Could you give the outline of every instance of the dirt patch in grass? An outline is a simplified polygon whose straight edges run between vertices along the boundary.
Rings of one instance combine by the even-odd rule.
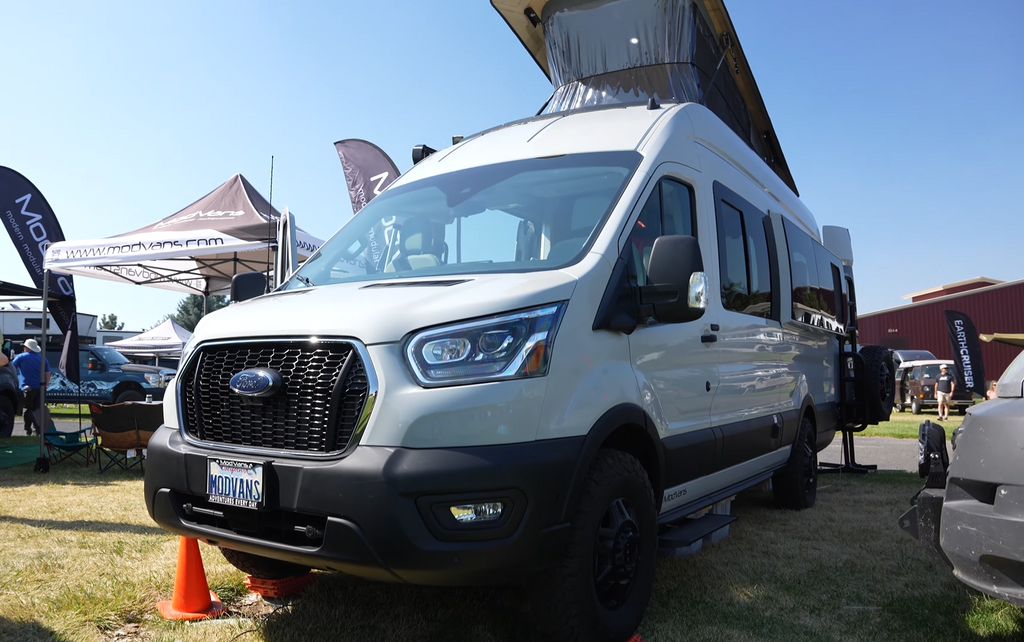
[[[78,642],[111,641],[252,642],[390,641],[455,642],[512,640],[526,642],[543,639],[530,620],[523,592],[513,589],[446,589],[376,584],[321,571],[301,595],[289,600],[263,600],[248,595],[240,574],[212,547],[201,545],[207,581],[229,607],[226,618],[200,623],[166,622],[156,615],[155,602],[171,598],[179,539],[152,524],[145,509],[142,480],[137,474],[59,466],[47,475],[35,474],[30,465],[0,470],[0,540],[6,543],[0,562],[0,640]],[[738,518],[726,539],[689,558],[660,558],[653,598],[640,632],[648,642],[723,640],[919,640],[938,641],[987,640],[1006,641],[1024,638],[1024,617],[1020,609],[976,594],[955,580],[944,565],[898,528],[897,520],[922,482],[911,474],[879,473],[868,476],[823,476],[815,508],[801,512],[775,510],[767,493],[744,493],[733,504]]]

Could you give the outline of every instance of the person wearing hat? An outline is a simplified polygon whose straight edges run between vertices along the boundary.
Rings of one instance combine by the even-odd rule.
[[[23,352],[15,357],[11,362],[18,369],[19,384],[25,392],[25,410],[23,414],[25,425],[25,430],[28,435],[32,435],[32,426],[36,425],[37,433],[42,433],[44,429],[39,421],[34,419],[34,411],[39,411],[40,399],[40,388],[44,385],[48,385],[51,377],[49,366],[44,357],[40,354],[41,350],[37,342],[33,339],[27,339],[23,345]],[[40,382],[41,369],[45,364],[45,382]]]
[[[946,364],[940,365],[940,374],[937,380],[935,390],[935,397],[938,401],[938,412],[940,420],[948,420],[950,400],[955,389],[956,379],[955,375],[950,373]]]

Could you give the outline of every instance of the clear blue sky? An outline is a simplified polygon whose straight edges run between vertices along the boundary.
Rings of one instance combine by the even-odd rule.
[[[406,171],[414,144],[445,147],[453,134],[468,134],[536,112],[552,87],[487,0],[406,1],[402,2],[1,2],[0,15],[4,97],[0,101],[0,163],[23,173],[41,189],[56,212],[68,240],[110,236],[133,230],[181,209],[239,171],[269,197],[271,155],[275,157],[273,203],[295,212],[299,226],[326,239],[352,213],[333,141],[353,136],[377,143]],[[727,4],[802,197],[820,223],[851,228],[862,312],[903,305],[902,294],[981,275],[1004,280],[1024,279],[1019,247],[1024,227],[1024,4],[1018,0],[859,2],[728,0]],[[93,314],[114,313],[132,329],[148,328],[175,308],[181,294],[78,277],[79,310]],[[29,285],[30,279],[5,234],[0,239],[0,279]]]

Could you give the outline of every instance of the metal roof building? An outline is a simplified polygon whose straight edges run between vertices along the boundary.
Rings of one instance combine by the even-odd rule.
[[[1024,333],[1024,280],[1001,282],[981,277],[907,295],[913,302],[907,305],[859,315],[859,339],[862,344],[882,345],[892,349],[927,349],[941,359],[952,359],[953,355],[944,317],[943,310],[956,310],[969,316],[979,334]],[[997,342],[981,341],[981,349],[986,378],[990,380],[998,378],[1009,364],[1021,351],[1020,347]]]

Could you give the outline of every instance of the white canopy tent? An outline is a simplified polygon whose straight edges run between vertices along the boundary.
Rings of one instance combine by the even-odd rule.
[[[270,271],[273,266],[280,216],[241,174],[235,174],[221,186],[189,206],[170,216],[134,231],[108,238],[54,243],[47,248],[44,264],[45,270],[149,286],[206,296],[229,292],[232,277],[240,272]],[[294,231],[298,260],[303,261],[319,248],[323,242],[296,227]]]
[[[193,334],[172,319],[168,319],[155,327],[138,335],[106,344],[107,347],[111,347],[126,355],[176,355],[181,353],[184,345]]]

